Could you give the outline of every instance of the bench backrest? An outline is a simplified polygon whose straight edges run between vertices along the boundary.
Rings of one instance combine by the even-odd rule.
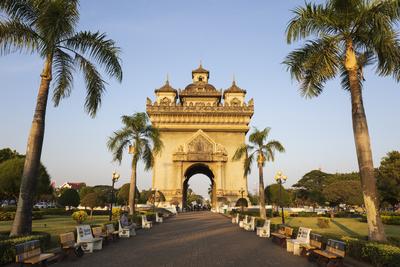
[[[270,220],[265,220],[263,227],[264,228],[270,228]]]
[[[310,233],[310,245],[319,249],[323,248],[322,247],[322,235],[321,235],[314,233]]]
[[[345,251],[346,247],[344,242],[336,240],[330,239],[329,239],[327,243],[326,250],[330,252],[339,256],[344,257],[345,255]]]
[[[77,231],[77,239],[78,243],[86,241],[89,241],[93,239],[93,237],[90,225],[81,225],[76,227]]]
[[[311,229],[309,228],[299,227],[297,235],[296,240],[302,242],[302,243],[306,243],[308,244],[310,240],[310,235]]]
[[[142,219],[142,224],[144,224],[148,222],[147,220],[147,216],[145,215],[141,215]]]
[[[291,237],[293,233],[293,228],[285,226],[284,229],[284,235],[288,237]]]
[[[94,236],[97,237],[103,234],[103,231],[102,227],[93,227],[92,230]]]
[[[250,217],[250,224],[253,226],[255,226],[255,219],[257,218],[253,217]]]
[[[240,218],[239,213],[237,213],[236,216],[236,221],[238,222]]]
[[[32,240],[15,246],[16,252],[16,262],[22,262],[27,259],[34,257],[41,254],[40,240]]]
[[[64,233],[59,235],[61,245],[64,247],[67,246],[73,246],[75,244],[75,240],[74,233],[72,232],[67,232],[69,233]]]
[[[285,235],[285,228],[287,228],[283,225],[280,225],[278,231],[279,234]]]
[[[247,223],[248,221],[248,215],[245,215],[245,216],[243,220],[244,223]]]
[[[115,231],[114,224],[107,224],[106,227],[107,234],[113,233]]]

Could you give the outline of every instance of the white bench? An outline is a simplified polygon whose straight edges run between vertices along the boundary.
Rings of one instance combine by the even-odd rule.
[[[92,253],[94,249],[95,250],[101,250],[102,248],[102,238],[97,238],[93,237],[92,231],[90,225],[81,225],[76,227],[77,231],[77,243],[80,244],[84,252],[88,253]]]
[[[113,240],[117,239],[119,235],[119,231],[116,231],[114,227],[114,224],[112,223],[105,225],[106,229],[106,234],[108,238]]]
[[[124,228],[121,224],[121,222],[119,219],[119,226],[118,233],[119,237],[125,237],[129,238],[131,236],[135,236],[136,234],[135,230],[135,226],[136,225],[132,224],[128,226],[124,226]]]
[[[247,223],[248,219],[248,215],[245,215],[244,219],[240,221],[239,222],[239,227],[242,228],[244,227],[245,223]]]
[[[159,223],[163,223],[163,218],[158,215],[158,212],[154,213],[156,214],[156,222]]]
[[[251,216],[249,221],[246,223],[245,221],[244,225],[244,229],[247,231],[255,231],[255,217]]]
[[[257,236],[262,237],[270,237],[270,220],[265,220],[264,225],[261,227],[257,227],[256,229],[257,233],[256,231]]]
[[[286,240],[287,244],[287,251],[289,252],[293,252],[295,256],[296,255],[300,255],[301,250],[301,246],[308,245],[310,242],[310,235],[311,229],[309,228],[300,227],[298,231],[296,239],[288,239]]]
[[[142,216],[142,228],[147,229],[153,228],[152,227],[152,222],[147,220],[147,219],[146,215],[142,215],[141,218]]]
[[[232,223],[234,224],[238,224],[239,222],[239,213],[237,213],[235,217],[232,217]]]

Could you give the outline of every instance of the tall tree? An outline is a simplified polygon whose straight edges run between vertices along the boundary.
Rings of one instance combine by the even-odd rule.
[[[270,132],[270,128],[266,128],[262,130],[255,128],[253,132],[249,135],[249,144],[243,144],[236,150],[232,160],[236,161],[244,158],[244,177],[251,173],[251,166],[253,162],[255,157],[257,157],[257,164],[259,172],[259,192],[260,214],[261,218],[266,219],[265,198],[265,191],[263,175],[263,169],[266,161],[275,161],[275,151],[281,152],[285,152],[283,145],[279,141],[273,140],[267,141]]]
[[[391,151],[381,160],[381,164],[378,170],[378,188],[380,193],[381,201],[391,204],[393,208],[400,203],[400,151]]]
[[[113,154],[113,160],[121,163],[123,152],[129,148],[130,153],[132,153],[131,170],[132,168],[129,193],[129,211],[130,215],[135,214],[136,190],[137,164],[140,159],[145,163],[145,170],[149,170],[154,165],[154,155],[160,152],[163,146],[158,129],[154,127],[149,123],[149,119],[146,113],[136,113],[130,116],[122,116],[121,118],[123,126],[120,130],[116,131],[109,139],[107,143],[108,148]]]
[[[79,0],[1,0],[0,5],[0,11],[4,16],[0,17],[0,54],[4,55],[15,51],[22,52],[37,53],[44,61],[44,65],[40,75],[41,79],[36,102],[36,106],[27,144],[26,157],[22,179],[17,211],[10,234],[11,236],[31,233],[32,227],[32,198],[37,182],[37,177],[43,144],[45,125],[45,117],[51,80],[55,79],[53,89],[53,104],[57,107],[62,99],[69,96],[72,89],[73,75],[75,70],[82,71],[86,84],[87,92],[85,102],[85,111],[94,117],[101,103],[102,96],[105,91],[105,83],[95,64],[101,65],[110,77],[115,77],[118,81],[122,81],[122,72],[118,55],[119,49],[112,40],[107,39],[106,35],[98,32],[81,31],[76,32],[79,19]]]
[[[300,82],[300,90],[302,95],[306,97],[317,97],[322,93],[326,82],[340,74],[342,87],[350,93],[351,98],[353,129],[356,151],[362,184],[363,196],[368,218],[369,239],[383,242],[386,238],[378,209],[378,199],[369,134],[362,96],[362,87],[364,79],[363,67],[375,63],[377,75],[386,76],[392,75],[398,82],[400,78],[400,45],[395,25],[400,20],[399,1],[391,0],[374,1],[370,0],[328,0],[323,4],[314,4],[306,2],[304,7],[299,7],[293,10],[294,15],[287,27],[287,39],[288,43],[303,39],[308,39],[303,47],[291,52],[284,61],[293,78]]]

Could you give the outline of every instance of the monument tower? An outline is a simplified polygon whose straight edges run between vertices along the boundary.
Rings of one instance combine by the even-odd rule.
[[[164,193],[167,203],[179,203],[180,207],[185,207],[189,179],[196,174],[204,174],[210,179],[212,190],[211,204],[215,208],[224,204],[231,204],[241,197],[241,190],[244,190],[244,197],[248,195],[247,177],[244,176],[243,161],[232,161],[232,157],[239,145],[245,143],[245,136],[249,129],[249,124],[254,111],[253,100],[245,102],[246,91],[237,86],[235,80],[228,89],[219,91],[209,83],[209,71],[203,68],[201,64],[198,68],[192,71],[192,82],[183,90],[176,90],[170,85],[168,80],[161,88],[155,90],[156,98],[154,102],[147,97],[146,111],[153,125],[159,129],[164,146],[162,152],[155,157],[152,180],[152,187]]]

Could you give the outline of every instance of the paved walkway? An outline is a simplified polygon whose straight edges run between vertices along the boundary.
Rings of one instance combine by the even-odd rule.
[[[160,266],[171,267],[177,267],[202,266],[206,267],[217,266],[243,266],[247,267],[258,266],[303,267],[316,266],[308,262],[306,258],[291,255],[283,249],[276,245],[270,240],[257,237],[254,232],[247,232],[236,225],[232,225],[226,217],[209,212],[197,212],[180,214],[148,230],[141,230],[137,232],[137,236],[129,239],[121,239],[104,247],[102,251],[91,254],[87,254],[83,257],[78,259],[69,259],[51,266],[60,267],[66,266],[89,267],[111,266],[122,267],[127,266],[156,267]]]

